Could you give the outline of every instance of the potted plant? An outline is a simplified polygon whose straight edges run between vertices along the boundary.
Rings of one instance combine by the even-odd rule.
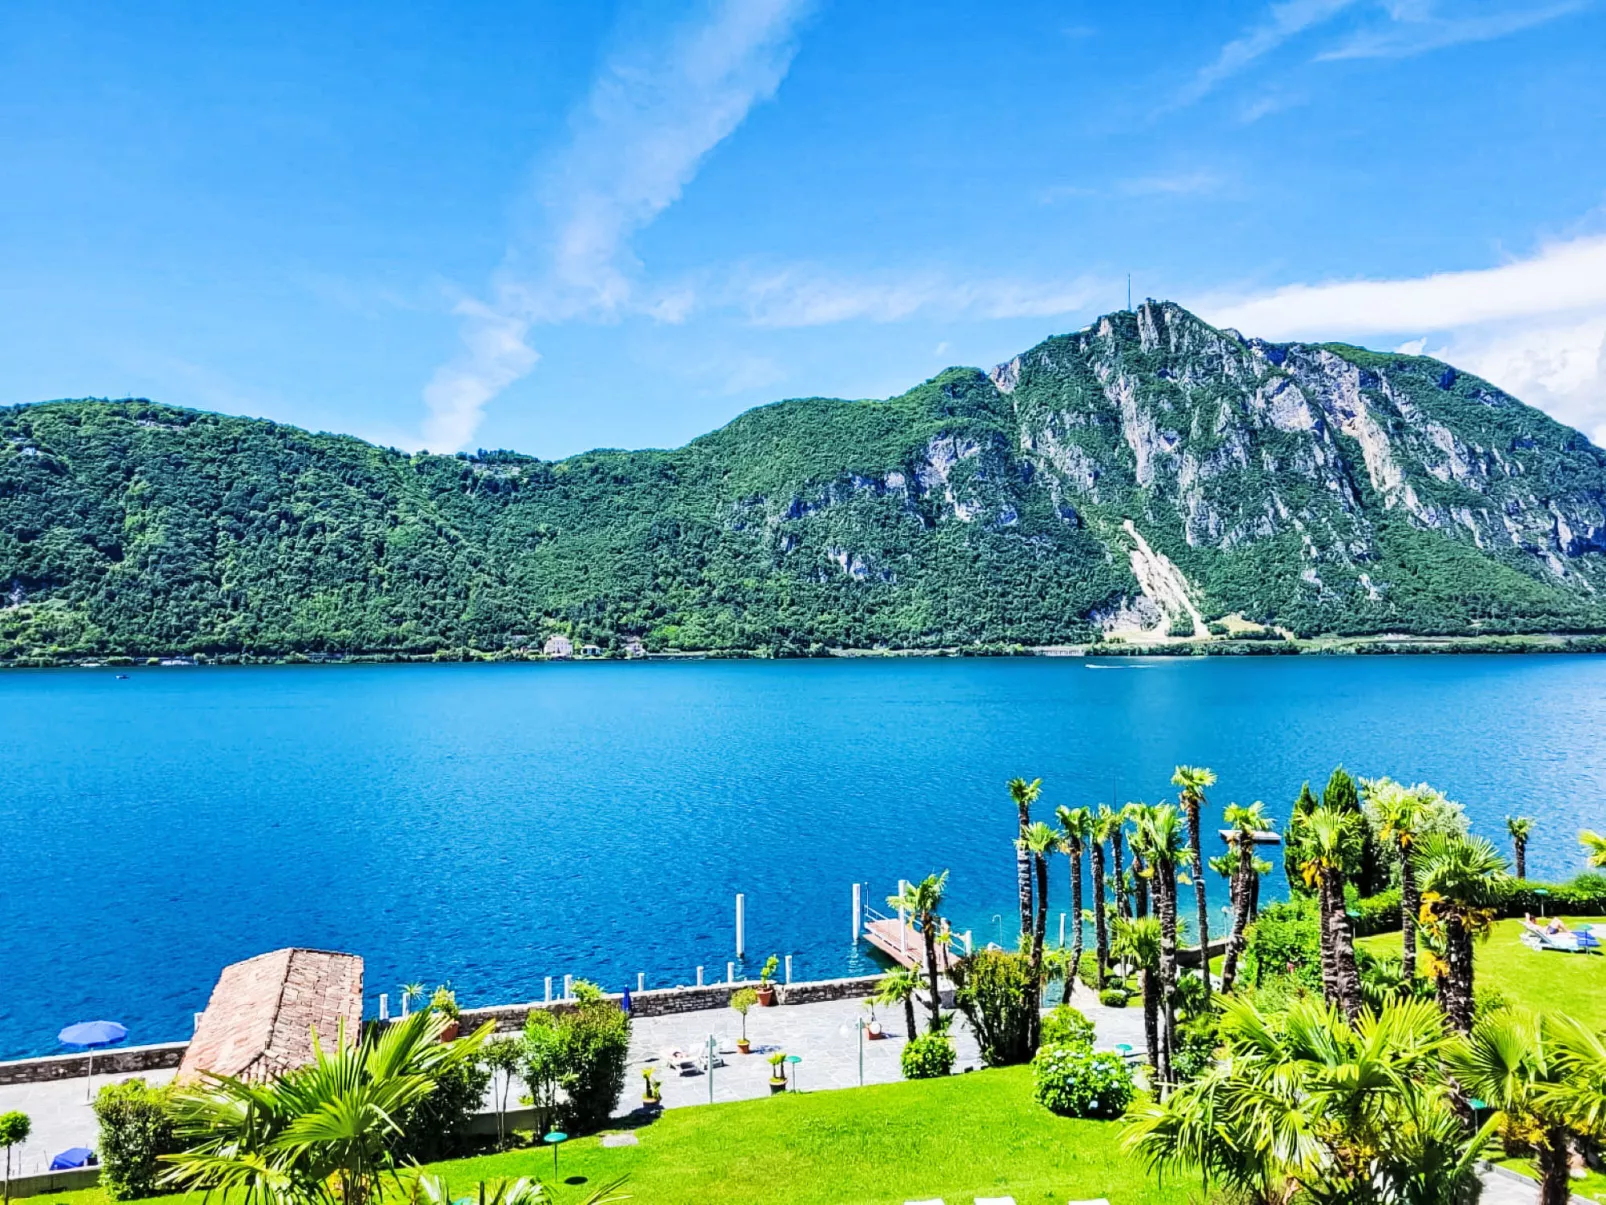
[[[448,983],[437,987],[430,1000],[429,1010],[441,1013],[447,1018],[447,1023],[440,1036],[442,1042],[452,1041],[459,1035],[460,1029],[459,1019],[460,1011],[453,992]]]
[[[661,1087],[656,1067],[644,1067],[642,1071],[644,1082],[642,1101],[643,1106],[649,1109],[662,1108]]]
[[[768,1056],[768,1061],[771,1067],[771,1073],[768,1081],[772,1094],[786,1090],[787,1082],[784,1069],[786,1056],[784,1051],[777,1051]]]
[[[744,987],[733,993],[730,999],[730,1006],[742,1016],[742,1033],[737,1042],[738,1050],[744,1055],[750,1053],[751,1045],[745,1031],[746,1019],[749,1010],[759,999],[757,991],[750,987]]]
[[[775,990],[773,979],[779,963],[778,957],[772,953],[767,959],[760,973],[759,985],[756,990],[757,1000],[760,1005],[766,1007],[774,1006],[775,1000]]]

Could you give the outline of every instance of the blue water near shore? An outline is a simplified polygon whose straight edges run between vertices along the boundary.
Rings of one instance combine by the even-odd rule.
[[[138,1042],[184,1038],[223,964],[291,943],[364,955],[370,1006],[405,980],[452,981],[465,1005],[539,998],[545,975],[591,977],[610,987],[691,983],[698,963],[720,977],[733,953],[732,896],[747,893],[749,972],[769,952],[793,953],[798,978],[870,969],[851,943],[850,884],[862,879],[879,898],[901,878],[949,867],[955,926],[987,939],[1015,907],[1008,777],[1042,776],[1045,816],[1056,805],[1164,797],[1175,762],[1212,765],[1221,777],[1212,802],[1263,799],[1282,818],[1303,779],[1321,780],[1340,761],[1358,774],[1431,781],[1466,804],[1478,829],[1501,842],[1508,811],[1538,816],[1529,872],[1559,876],[1579,869],[1576,829],[1606,826],[1600,800],[1606,773],[1606,657],[1436,657],[1119,660],[907,660],[180,669],[0,673],[7,750],[0,762],[0,969],[0,1056],[50,1052],[60,1026],[92,1017],[124,1021]],[[1066,907],[1065,864],[1056,860],[1052,907]]]

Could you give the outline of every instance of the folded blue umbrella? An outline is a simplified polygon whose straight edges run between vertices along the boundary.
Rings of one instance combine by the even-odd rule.
[[[630,991],[627,987],[623,992],[621,1004],[623,1010],[627,1013],[631,1012],[632,1006]]]
[[[83,1167],[87,1165],[93,1154],[91,1148],[74,1147],[57,1154],[51,1161],[50,1170],[65,1170]]]
[[[127,1035],[127,1028],[116,1022],[98,1020],[78,1023],[64,1028],[58,1035],[59,1041],[65,1045],[89,1048],[101,1047],[122,1041]]]

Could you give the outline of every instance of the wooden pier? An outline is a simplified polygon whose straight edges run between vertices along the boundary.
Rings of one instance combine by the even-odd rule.
[[[871,916],[864,924],[864,936],[869,943],[895,962],[907,968],[924,969],[925,957],[925,938],[919,929],[894,917]],[[939,942],[936,947],[937,970],[945,974],[960,955],[953,952],[947,943]],[[953,940],[962,940],[956,933]]]

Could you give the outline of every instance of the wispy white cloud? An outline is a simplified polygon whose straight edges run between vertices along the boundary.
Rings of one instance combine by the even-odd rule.
[[[1502,38],[1587,8],[1593,0],[1558,0],[1547,5],[1528,0],[1513,4],[1486,5],[1472,10],[1464,3],[1448,14],[1439,13],[1436,5],[1420,0],[1405,0],[1388,6],[1391,19],[1383,25],[1358,31],[1317,58],[1323,60],[1408,57],[1455,45]]]
[[[487,402],[531,370],[540,357],[528,342],[534,326],[583,316],[608,318],[641,307],[670,322],[685,316],[692,302],[684,295],[664,294],[642,303],[639,296],[640,265],[631,249],[631,238],[677,200],[709,152],[736,130],[754,106],[772,97],[789,68],[795,49],[794,35],[808,0],[710,0],[702,21],[682,27],[667,38],[620,52],[606,63],[574,119],[568,147],[537,176],[535,218],[516,240],[492,279],[486,299],[461,299],[454,309],[461,321],[461,349],[425,386],[424,445],[442,449],[462,447],[474,436]]]
[[[1215,191],[1222,183],[1222,177],[1216,172],[1206,169],[1173,172],[1126,179],[1119,183],[1119,191],[1130,196],[1163,195],[1192,195]]]
[[[1358,0],[1284,0],[1271,6],[1254,26],[1222,47],[1214,60],[1199,71],[1178,96],[1177,103],[1186,104],[1199,100],[1225,81],[1275,51],[1291,39],[1318,25],[1323,24],[1354,4]]]
[[[1485,378],[1606,444],[1606,234],[1549,243],[1531,256],[1494,267],[1404,279],[1344,281],[1290,286],[1251,297],[1205,299],[1198,308],[1212,322],[1271,339],[1407,337],[1400,349],[1432,355]]]
[[[1116,296],[1114,283],[1081,276],[1061,281],[1037,281],[996,278],[964,280],[936,272],[894,276],[846,276],[808,268],[790,267],[742,273],[732,282],[730,298],[755,326],[770,328],[810,327],[850,321],[889,323],[917,318],[990,320],[1061,315],[1083,310],[1099,298]]]

